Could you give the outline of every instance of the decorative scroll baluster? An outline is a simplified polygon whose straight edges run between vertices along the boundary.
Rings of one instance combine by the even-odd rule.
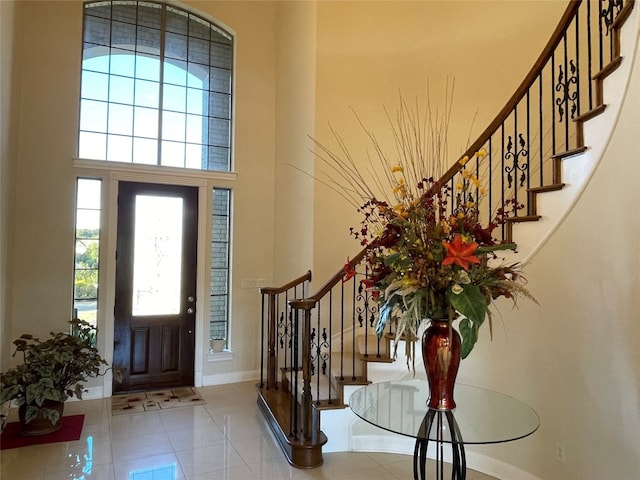
[[[513,188],[517,193],[517,187],[523,187],[527,179],[526,173],[528,168],[528,162],[519,160],[522,158],[526,158],[528,155],[527,144],[522,134],[518,134],[518,141],[519,149],[512,151],[514,146],[511,135],[508,138],[507,149],[504,157],[506,161],[511,161],[510,164],[505,166],[504,170],[507,174],[508,189]],[[517,185],[514,184],[514,175],[519,173]],[[514,197],[518,198],[515,194]]]
[[[318,357],[319,349],[318,345],[316,342],[316,328],[312,327],[309,339],[310,343],[310,376],[315,376],[315,362]]]
[[[328,341],[328,337],[327,332],[325,327],[323,329],[321,337],[322,341],[318,345],[318,352],[319,358],[321,362],[321,371],[322,375],[327,375],[327,368],[329,356],[329,349],[330,345]],[[331,395],[330,391],[328,395]]]

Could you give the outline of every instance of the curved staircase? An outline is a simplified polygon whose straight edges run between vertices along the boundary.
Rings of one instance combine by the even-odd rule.
[[[607,146],[625,97],[637,42],[638,14],[634,0],[588,1],[570,1],[552,36],[523,82],[496,117],[464,155],[472,159],[465,168],[472,167],[478,177],[487,181],[489,192],[486,205],[481,206],[488,222],[496,207],[509,197],[524,205],[500,232],[493,231],[498,240],[518,242],[518,251],[506,256],[523,263],[540,247],[562,221],[579,197]],[[312,468],[322,464],[322,452],[372,448],[371,443],[357,436],[371,434],[366,426],[352,426],[354,418],[347,406],[350,393],[361,385],[398,377],[398,369],[391,366],[394,359],[394,333],[390,330],[380,339],[375,334],[376,304],[356,278],[344,281],[346,271],[355,269],[365,255],[364,249],[310,296],[311,271],[281,287],[262,288],[262,356],[258,403],[289,462],[298,468]],[[455,185],[462,165],[456,160],[440,181],[441,185]],[[482,148],[488,155],[481,160],[473,155]],[[405,448],[400,439],[394,448]]]

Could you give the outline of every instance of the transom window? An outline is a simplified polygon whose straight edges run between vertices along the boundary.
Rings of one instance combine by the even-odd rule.
[[[79,139],[79,158],[195,169],[226,171],[231,170],[231,146],[233,37],[219,26],[174,6],[146,1],[100,1],[85,3]]]

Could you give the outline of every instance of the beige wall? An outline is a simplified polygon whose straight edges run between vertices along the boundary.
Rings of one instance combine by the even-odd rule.
[[[13,38],[15,19],[15,6],[13,2],[0,2],[0,177],[0,318],[2,322],[0,330],[0,370],[4,370],[4,366],[8,364],[8,360],[11,353],[10,342],[10,322],[3,320],[10,317],[11,307],[9,300],[11,293],[10,285],[7,280],[10,276],[12,262],[10,253],[12,242],[12,231],[11,220],[13,216],[12,208],[13,204],[14,186],[16,144],[11,135],[13,127],[10,119],[15,117],[19,111],[11,89],[15,85],[14,74],[20,68],[13,68],[14,63],[19,60],[13,56]]]
[[[71,160],[75,155],[75,144],[78,106],[79,62],[79,41],[81,26],[81,4],[70,2],[17,2],[15,7],[18,14],[14,28],[14,58],[19,60],[17,76],[21,79],[12,89],[13,100],[20,105],[19,114],[11,118],[11,141],[16,143],[16,155],[11,158],[15,163],[15,202],[13,206],[13,247],[10,255],[13,262],[13,273],[7,280],[12,292],[9,298],[11,330],[12,339],[25,332],[45,334],[51,329],[64,329],[70,316],[70,303],[72,298],[73,238],[73,211],[74,181]]]
[[[310,151],[308,137],[314,130],[315,113],[316,59],[316,6],[314,2],[278,2],[278,41],[276,127],[276,195],[275,256],[273,284],[280,285],[303,274],[312,267],[314,244],[313,217],[313,206],[314,180],[309,176],[299,171],[313,172],[313,156]]]

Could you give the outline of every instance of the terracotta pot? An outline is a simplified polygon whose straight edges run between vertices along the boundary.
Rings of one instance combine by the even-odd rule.
[[[39,436],[48,434],[56,431],[61,428],[61,423],[64,407],[64,402],[45,401],[42,407],[58,411],[59,415],[58,421],[54,424],[42,414],[42,409],[38,412],[37,416],[28,423],[25,422],[26,405],[21,405],[19,409],[20,434],[24,436]]]
[[[422,341],[422,348],[423,360],[428,380],[430,393],[428,404],[429,409],[444,410],[453,410],[456,406],[454,399],[454,387],[460,361],[461,340],[457,331],[452,327],[450,327],[448,319],[431,320],[430,325],[423,334]]]

